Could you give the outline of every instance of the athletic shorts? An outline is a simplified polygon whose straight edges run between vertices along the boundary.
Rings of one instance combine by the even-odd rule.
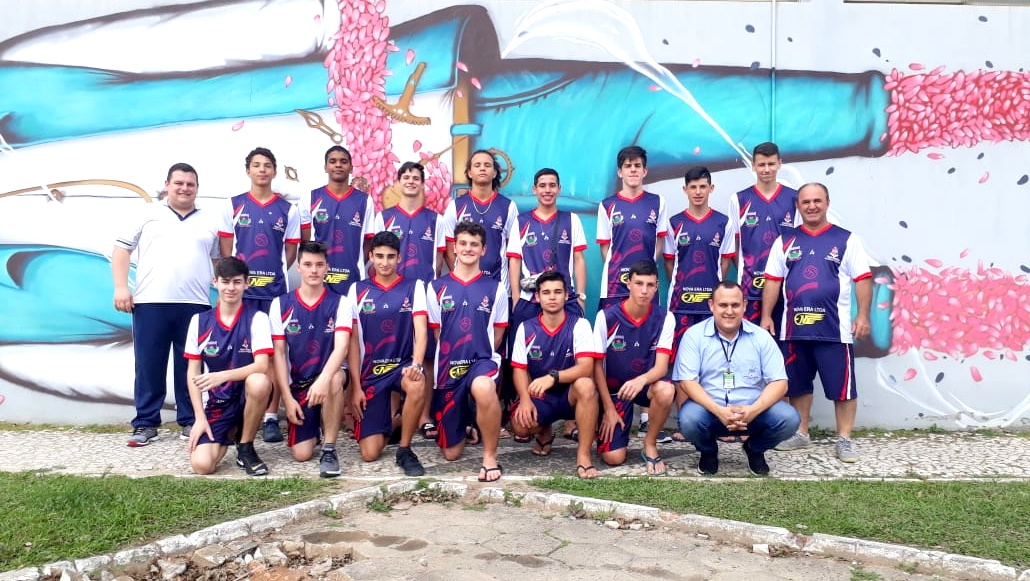
[[[499,367],[492,359],[482,359],[471,365],[465,374],[443,386],[438,385],[434,390],[431,408],[431,415],[438,428],[437,445],[443,449],[450,448],[462,442],[466,436],[466,428],[476,422],[471,395],[471,384],[476,377],[487,376],[496,382],[499,374]]]
[[[609,442],[602,442],[598,436],[597,443],[597,453],[604,453],[628,447],[631,428],[634,416],[634,405],[645,407],[650,406],[650,399],[649,394],[650,386],[646,386],[632,401],[620,399],[615,393],[611,394],[612,400],[616,411],[624,423],[623,427],[616,425],[612,438]],[[599,427],[603,412],[603,408],[599,418]]]
[[[402,369],[411,365],[410,361],[403,361],[392,369],[381,375],[361,379],[366,402],[363,420],[355,422],[354,433],[355,440],[359,440],[378,434],[390,435],[393,431],[392,418],[393,418],[391,401],[393,392],[401,392]]]
[[[749,321],[756,325],[760,325],[762,312],[762,300],[745,300],[745,310],[744,319]],[[779,326],[783,313],[784,304],[782,298],[778,298],[776,305],[773,306],[772,318],[778,327]]]
[[[558,384],[553,388],[546,391],[542,397],[531,397],[531,401],[537,410],[537,425],[542,426],[547,426],[558,420],[575,420],[575,409],[569,402],[569,392],[570,384]],[[521,400],[515,400],[509,409],[512,414],[516,411]]]
[[[300,404],[304,417],[302,424],[298,425],[288,422],[287,446],[291,447],[296,444],[320,437],[322,405],[310,406],[308,402],[309,395],[308,390],[313,382],[306,382],[297,386],[291,386],[291,392],[294,399]]]
[[[245,402],[243,397],[224,400],[209,399],[204,411],[212,433],[213,438],[208,438],[207,433],[202,433],[197,441],[197,445],[211,443],[227,446],[235,444],[237,436],[242,429]]]
[[[672,353],[670,357],[670,370],[676,359],[676,354],[683,335],[689,328],[695,326],[713,315],[710,313],[680,313],[674,312],[675,325],[673,346]]]
[[[817,373],[823,386],[825,397],[833,401],[846,401],[858,398],[854,368],[854,350],[852,344],[824,341],[786,341],[782,346],[788,379],[788,397],[795,397],[814,393],[814,379]]]

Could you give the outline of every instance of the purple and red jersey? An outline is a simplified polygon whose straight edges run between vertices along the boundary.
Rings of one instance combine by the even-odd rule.
[[[516,232],[508,242],[507,257],[521,259],[521,273],[511,273],[512,276],[533,276],[552,270],[564,274],[570,298],[575,298],[576,294],[586,290],[575,288],[573,272],[574,266],[574,253],[584,251],[587,247],[585,235],[581,221],[578,216],[567,211],[558,211],[545,221],[536,214],[536,209],[518,215]],[[533,292],[521,291],[520,298],[529,301],[536,301]],[[513,296],[514,302],[519,299]]]
[[[312,239],[327,244],[329,268],[325,276],[325,282],[335,293],[346,294],[353,281],[366,279],[364,250],[364,239],[374,237],[375,215],[373,201],[369,195],[352,187],[339,195],[324,186],[311,191],[309,215],[302,215],[303,224],[310,224],[313,229]]]
[[[360,375],[363,381],[378,376],[385,375],[397,367],[403,367],[411,364],[414,350],[414,318],[427,315],[425,287],[422,281],[414,278],[399,277],[387,286],[380,284],[373,273],[372,278],[355,283],[349,291],[349,297],[354,306],[355,333],[360,333]]]
[[[556,329],[550,330],[543,324],[542,314],[525,321],[520,325],[516,332],[511,360],[513,367],[527,370],[530,378],[538,378],[546,375],[553,370],[561,371],[575,366],[579,358],[587,357],[596,358],[598,354],[594,341],[594,334],[587,319],[563,314],[563,321]]]
[[[517,205],[508,198],[494,191],[490,198],[481,203],[475,200],[471,194],[464,195],[450,201],[441,219],[438,241],[438,250],[445,251],[447,243],[452,243],[455,239],[454,231],[457,224],[463,221],[469,221],[482,224],[486,230],[486,254],[481,259],[480,268],[489,277],[501,282],[507,296],[509,285],[508,263],[506,254],[509,238],[514,235],[518,217]]]
[[[802,226],[776,240],[766,267],[766,277],[772,280],[783,281],[781,293],[785,302],[783,317],[777,324],[782,341],[810,340],[852,343],[852,283],[871,277],[867,255],[859,238],[844,228],[830,224],[814,233]]]
[[[335,335],[337,331],[351,332],[352,322],[352,307],[347,298],[324,289],[322,294],[314,304],[306,304],[296,291],[277,297],[271,304],[269,315],[273,341],[286,341],[291,386],[311,382],[318,378],[335,347]]]
[[[269,301],[287,292],[286,267],[284,263],[285,244],[298,244],[300,240],[301,217],[298,208],[277,194],[262,204],[248,192],[230,198],[231,202],[235,239],[235,256],[247,264],[250,274],[244,297]]]
[[[625,310],[621,301],[597,313],[594,327],[595,343],[603,362],[608,391],[612,393],[617,392],[625,382],[639,376],[654,367],[657,353],[665,353],[671,357],[675,323],[672,314],[660,306],[650,305],[647,313],[639,320],[632,318]]]
[[[797,190],[780,184],[775,192],[768,200],[753,186],[732,195],[729,203],[730,229],[736,240],[736,249],[740,258],[738,262],[738,280],[744,292],[746,300],[761,300],[765,277],[765,269],[770,250],[777,237],[790,231],[795,226]]]
[[[508,298],[506,290],[498,281],[482,273],[467,281],[463,281],[452,273],[431,282],[426,289],[429,328],[440,330],[436,361],[437,389],[443,388],[464,376],[470,366],[477,361],[491,358],[499,367],[501,360],[494,347],[494,329],[506,327],[508,323]]]
[[[711,209],[703,218],[696,218],[685,210],[669,218],[669,229],[664,246],[664,258],[674,260],[668,302],[669,310],[678,315],[683,314],[710,315],[707,301],[711,298],[715,287],[721,280],[721,258],[733,256],[733,238],[728,233],[728,217]]]
[[[419,208],[414,214],[409,214],[397,205],[385,209],[377,216],[374,231],[389,231],[397,236],[401,242],[400,260],[396,270],[401,275],[427,283],[436,277],[437,247],[437,234],[441,215],[425,207]]]
[[[629,269],[636,262],[643,260],[655,260],[658,239],[666,236],[668,222],[664,198],[646,191],[634,199],[627,198],[620,192],[603,200],[598,208],[596,241],[600,244],[610,244],[604,263],[600,293],[601,298],[628,297],[630,293],[627,286]]]
[[[273,349],[268,315],[241,303],[233,320],[225,322],[220,319],[218,307],[193,316],[188,327],[184,355],[188,359],[202,361],[208,373],[242,368],[253,363],[255,354],[265,354],[271,356]],[[208,390],[208,406],[243,397],[245,381],[230,381]]]

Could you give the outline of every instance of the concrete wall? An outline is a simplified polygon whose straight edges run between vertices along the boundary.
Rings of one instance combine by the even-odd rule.
[[[185,160],[200,170],[202,205],[246,190],[243,156],[258,144],[272,148],[281,162],[277,189],[297,198],[323,183],[322,154],[337,138],[354,153],[356,172],[381,197],[399,160],[424,159],[430,169],[430,202],[441,208],[470,151],[484,146],[500,149],[508,169],[502,191],[530,208],[532,172],[550,165],[562,174],[562,206],[580,212],[592,239],[596,202],[617,188],[613,154],[628,143],[650,150],[649,189],[666,197],[673,212],[685,206],[678,175],[698,162],[717,170],[712,206],[725,210],[729,194],[754,182],[745,155],[757,142],[778,141],[787,165],[780,175],[784,183],[825,182],[837,221],[862,235],[877,265],[873,339],[859,345],[860,426],[1025,427],[1030,421],[1030,302],[1028,298],[1030,159],[1030,7],[855,4],[837,0],[801,2],[550,2],[340,1],[294,0],[179,2],[55,0],[42,5],[24,0],[5,5],[0,38],[0,255],[6,267],[0,275],[0,420],[70,423],[120,422],[130,419],[133,375],[129,318],[112,310],[109,254],[118,220],[160,189],[168,165]],[[591,247],[590,305],[597,295],[599,256]],[[831,405],[816,399],[817,424],[832,425]]]

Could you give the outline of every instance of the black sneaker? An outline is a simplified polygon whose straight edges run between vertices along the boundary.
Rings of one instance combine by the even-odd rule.
[[[712,452],[710,453],[701,453],[697,468],[698,472],[703,475],[713,475],[718,472],[719,464],[718,452]]]
[[[409,447],[398,447],[396,454],[396,465],[402,468],[406,476],[413,477],[421,476],[425,474],[424,468],[419,460]]]
[[[142,447],[147,445],[151,442],[158,439],[158,431],[156,427],[146,426],[139,426],[134,428],[132,434],[128,440],[128,447]]]
[[[751,473],[756,475],[763,476],[768,475],[770,471],[770,467],[766,461],[763,453],[755,452],[750,449],[748,442],[744,442],[742,448],[746,456],[748,467]]]
[[[268,469],[258,456],[252,442],[250,443],[242,443],[237,446],[237,458],[236,463],[238,467],[245,469],[248,475],[255,476],[262,476],[268,474]]]
[[[270,419],[263,421],[261,433],[263,441],[267,443],[277,443],[283,441],[283,435],[277,420]]]

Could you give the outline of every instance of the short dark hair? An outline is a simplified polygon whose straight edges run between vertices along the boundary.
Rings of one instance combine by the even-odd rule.
[[[423,182],[425,179],[425,167],[421,164],[417,162],[408,161],[403,163],[400,167],[397,172],[397,179],[400,180],[401,176],[410,170],[414,169],[418,171]]]
[[[559,281],[562,283],[563,289],[568,289],[568,284],[566,278],[563,273],[551,270],[540,274],[537,278],[535,292],[538,292],[543,283],[548,282]]]
[[[500,188],[501,183],[500,176],[500,167],[497,158],[492,151],[485,149],[478,149],[471,154],[466,162],[465,175],[467,179],[471,168],[472,160],[476,155],[483,154],[490,156],[495,170],[495,175],[492,181],[492,189],[497,192]]]
[[[542,176],[551,175],[555,175],[556,181],[560,186],[560,177],[557,170],[552,168],[546,167],[537,171],[534,176],[533,184],[536,185],[539,181]]]
[[[803,185],[796,190],[800,193],[804,188],[809,186],[821,188],[824,192],[826,196],[826,200],[829,201],[829,195],[828,188],[823,183],[817,182],[808,182]]]
[[[179,171],[186,173],[192,173],[195,177],[199,185],[199,178],[197,172],[194,167],[189,164],[180,162],[172,165],[168,170],[166,178],[166,182],[169,182],[174,172]]]
[[[389,231],[380,231],[372,237],[369,247],[370,251],[383,246],[389,247],[399,253],[401,246],[399,238],[393,233]]]
[[[703,179],[707,180],[710,185],[712,182],[711,174],[707,167],[703,166],[696,166],[687,170],[684,176],[685,185],[692,181]]]
[[[634,145],[622,148],[617,155],[617,167],[621,168],[626,161],[634,159],[641,159],[645,168],[647,165],[647,153],[645,149],[639,146]]]
[[[631,278],[635,275],[646,276],[655,275],[653,276],[658,276],[658,269],[654,260],[646,259],[642,259],[632,264],[628,272],[628,277]]]
[[[328,248],[325,243],[314,241],[304,241],[299,244],[298,257],[301,255],[306,253],[311,254],[321,254],[327,261],[328,257]]]
[[[248,279],[250,272],[246,263],[238,258],[230,256],[220,259],[216,264],[214,270],[215,277],[219,279],[230,279],[238,276],[242,276]]]
[[[780,157],[780,151],[777,145],[771,142],[765,142],[755,146],[752,153],[752,160],[759,155]]]
[[[735,281],[727,279],[724,279],[717,284],[713,289],[713,297],[716,290],[720,289],[729,290],[733,290],[735,289],[739,291],[743,294],[743,290],[741,286]]]
[[[328,163],[328,160],[331,153],[336,152],[340,152],[345,154],[349,160],[352,160],[352,155],[347,149],[342,146],[338,145],[334,145],[327,150],[324,155],[324,163]]]
[[[262,147],[257,147],[250,152],[246,157],[245,167],[248,169],[255,155],[261,155],[267,158],[272,162],[273,168],[277,168],[277,162],[275,156],[269,149]]]
[[[457,224],[454,231],[455,241],[459,233],[464,233],[479,237],[484,246],[486,243],[486,230],[484,226],[476,222],[465,220]]]

